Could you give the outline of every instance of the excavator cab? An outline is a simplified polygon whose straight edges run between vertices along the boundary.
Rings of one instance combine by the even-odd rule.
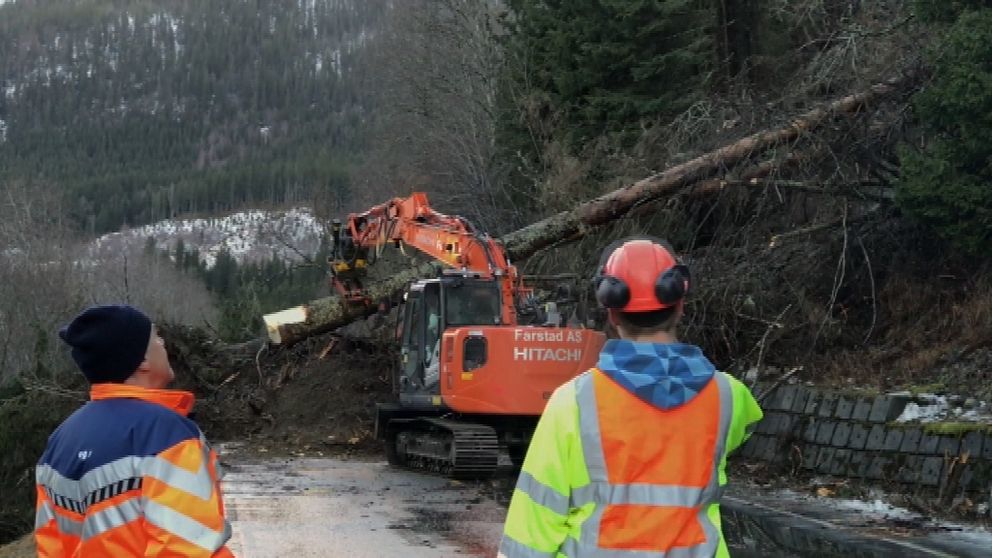
[[[440,364],[440,350],[443,333],[450,328],[475,325],[484,326],[498,325],[500,321],[500,294],[495,281],[453,276],[447,276],[442,278],[420,281],[413,284],[407,293],[402,325],[400,330],[401,366],[398,389],[401,401],[409,405],[428,408],[435,407],[434,397],[440,394],[438,387]]]
[[[425,361],[434,356],[427,351],[429,337],[440,336],[439,311],[439,288],[435,285],[429,287],[427,282],[419,282],[412,285],[406,294],[403,312],[402,327],[400,331],[400,351],[401,367],[397,388],[400,394],[425,394]]]

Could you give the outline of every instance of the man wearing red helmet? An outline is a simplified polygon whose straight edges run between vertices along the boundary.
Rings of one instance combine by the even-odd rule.
[[[606,309],[621,338],[606,342],[597,366],[558,388],[550,399],[536,429],[509,508],[499,556],[509,558],[569,557],[668,558],[730,556],[722,536],[718,503],[726,478],[726,455],[741,445],[763,413],[751,393],[741,382],[716,370],[698,347],[678,342],[676,335],[691,281],[689,271],[663,242],[647,237],[618,242],[605,250],[595,278],[596,298]]]

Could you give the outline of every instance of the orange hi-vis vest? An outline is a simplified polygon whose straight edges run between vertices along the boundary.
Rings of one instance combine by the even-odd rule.
[[[39,557],[206,557],[234,558],[224,545],[231,535],[220,492],[218,459],[197,426],[186,417],[193,405],[193,395],[187,392],[147,389],[116,384],[93,385],[90,402],[71,416],[53,434],[36,470],[37,500],[35,535]]]
[[[590,483],[573,491],[569,507],[581,507],[592,501],[597,507],[583,524],[581,538],[567,538],[562,550],[569,557],[678,558],[711,557],[715,555],[721,534],[708,515],[709,505],[717,503],[720,496],[719,469],[725,450],[732,413],[731,387],[725,375],[717,372],[695,398],[687,404],[666,411],[643,401],[597,369],[576,379],[576,397],[578,405],[582,448]]]

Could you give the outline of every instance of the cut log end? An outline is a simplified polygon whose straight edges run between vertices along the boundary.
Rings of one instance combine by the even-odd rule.
[[[305,323],[307,319],[308,313],[306,305],[292,308],[269,314],[263,315],[263,320],[271,343],[278,345],[282,343],[281,327],[288,325]]]

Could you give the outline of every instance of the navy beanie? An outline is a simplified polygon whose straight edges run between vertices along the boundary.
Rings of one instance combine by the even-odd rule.
[[[144,360],[151,337],[152,322],[144,313],[128,305],[112,305],[108,306],[95,306],[87,309],[74,318],[72,322],[59,330],[59,337],[72,347],[72,358],[91,384],[108,383],[122,383],[133,374]]]

